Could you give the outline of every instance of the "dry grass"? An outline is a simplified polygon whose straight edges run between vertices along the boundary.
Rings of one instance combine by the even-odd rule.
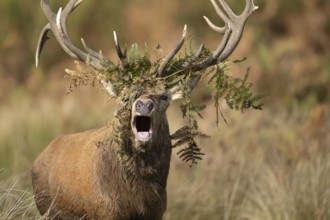
[[[190,169],[182,165],[174,158],[168,186],[169,196],[169,204],[165,219],[233,219],[272,220],[330,219],[330,192],[328,188],[330,184],[330,170],[329,137],[326,136],[330,123],[326,121],[319,129],[320,140],[311,136],[307,124],[309,123],[308,116],[302,116],[300,112],[290,113],[280,111],[274,112],[267,109],[258,113],[249,113],[242,115],[231,114],[233,118],[231,125],[213,133],[213,139],[203,142],[207,156],[196,168]]]
[[[9,181],[11,182],[1,180],[0,183],[0,219],[12,220],[19,219],[42,219],[42,217],[38,216],[34,202],[32,193],[28,190],[23,190],[17,185],[18,180],[14,181]]]

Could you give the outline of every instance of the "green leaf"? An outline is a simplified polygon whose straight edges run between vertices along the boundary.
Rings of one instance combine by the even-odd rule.
[[[130,54],[130,64],[132,64],[139,61],[141,57],[140,56],[139,49],[138,51],[138,46],[135,42],[135,44],[132,44]]]

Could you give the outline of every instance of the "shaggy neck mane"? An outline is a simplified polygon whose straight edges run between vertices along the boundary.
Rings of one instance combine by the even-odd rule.
[[[165,116],[159,126],[155,131],[154,137],[152,141],[139,148],[144,150],[138,150],[134,146],[138,145],[132,137],[127,139],[120,145],[110,138],[99,144],[100,151],[98,157],[100,157],[97,164],[96,175],[98,175],[98,183],[103,192],[111,198],[116,197],[121,198],[120,200],[116,199],[112,201],[122,201],[118,206],[133,206],[143,212],[144,208],[149,206],[155,201],[160,199],[165,192],[172,147],[171,144],[167,120]],[[120,157],[122,149],[125,149],[125,156]]]

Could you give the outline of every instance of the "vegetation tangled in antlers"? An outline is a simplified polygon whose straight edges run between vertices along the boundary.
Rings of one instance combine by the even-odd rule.
[[[113,90],[117,95],[116,97],[121,105],[115,116],[115,120],[112,124],[113,134],[116,135],[110,138],[124,148],[130,143],[130,117],[132,104],[136,98],[145,93],[158,93],[165,90],[165,88],[175,83],[180,82],[183,100],[180,106],[182,117],[187,119],[187,125],[177,130],[171,137],[175,142],[172,147],[188,145],[178,152],[179,157],[184,161],[192,164],[196,164],[203,154],[195,139],[209,137],[199,131],[197,117],[202,118],[201,111],[205,109],[205,106],[196,105],[192,103],[191,96],[191,90],[188,84],[193,76],[197,74],[204,77],[209,75],[209,84],[213,89],[213,95],[216,111],[216,122],[219,123],[219,114],[226,121],[221,112],[220,105],[220,100],[224,99],[229,107],[232,109],[243,111],[250,108],[257,109],[262,109],[262,95],[256,95],[251,91],[252,83],[247,82],[248,74],[248,70],[243,79],[235,78],[229,75],[227,66],[230,61],[220,63],[202,72],[186,73],[177,68],[194,55],[189,48],[177,58],[173,58],[168,65],[172,74],[165,77],[159,77],[158,71],[161,63],[161,57],[154,62],[151,61],[148,48],[145,45],[145,51],[143,56],[140,55],[137,44],[132,44],[129,59],[124,52],[123,58],[119,64],[115,64],[107,59],[102,59],[102,53],[100,55],[103,65],[108,67],[103,71],[95,68],[87,61],[88,68],[82,68],[77,61],[78,70],[66,70],[71,81],[67,91],[71,92],[77,87],[83,85],[90,85],[94,86],[100,83],[100,81],[113,81]],[[205,48],[198,59],[203,60],[211,53]],[[117,154],[122,158],[129,154],[126,148]],[[155,51],[156,56],[159,51],[159,46]],[[233,63],[242,62],[240,60]]]

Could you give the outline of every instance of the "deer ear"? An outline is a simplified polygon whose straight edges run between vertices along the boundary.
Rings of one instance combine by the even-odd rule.
[[[175,93],[171,95],[171,99],[172,101],[183,98],[182,91],[179,91],[175,92]]]
[[[179,82],[177,83],[173,86],[169,88],[168,87],[167,93],[171,95],[171,99],[172,101],[183,98],[183,94],[181,88],[181,82]]]

